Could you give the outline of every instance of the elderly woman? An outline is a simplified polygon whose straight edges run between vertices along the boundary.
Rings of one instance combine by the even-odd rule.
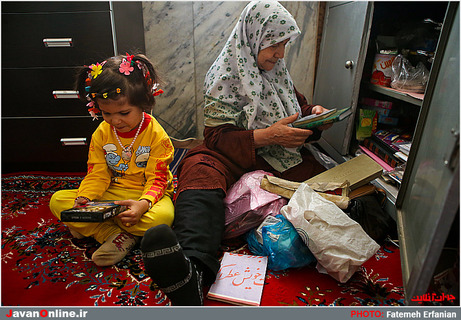
[[[166,294],[174,305],[202,305],[202,284],[209,285],[213,282],[219,269],[218,250],[223,236],[225,208],[223,202],[226,192],[244,173],[256,170],[264,170],[282,178],[294,181],[303,181],[325,170],[303,146],[307,141],[319,139],[321,131],[292,128],[291,123],[302,116],[325,111],[324,107],[307,104],[305,97],[296,91],[284,61],[285,46],[299,35],[300,31],[293,17],[283,6],[274,1],[250,2],[243,11],[224,48],[207,73],[204,86],[205,100],[204,112],[205,118],[204,143],[189,151],[181,163],[178,173],[179,178],[173,230],[166,226],[158,226],[147,231],[141,244],[146,271],[151,278]]]

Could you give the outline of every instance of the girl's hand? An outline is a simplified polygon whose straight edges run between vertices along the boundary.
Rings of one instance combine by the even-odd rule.
[[[257,129],[253,131],[254,136],[255,146],[257,148],[269,145],[279,145],[288,148],[292,148],[302,146],[305,142],[308,137],[314,133],[310,130],[291,127],[287,125],[295,121],[298,117],[298,113],[293,115],[282,119],[270,126],[264,129]]]
[[[115,204],[126,206],[128,209],[119,214],[116,218],[120,219],[123,224],[127,227],[133,226],[137,224],[144,213],[148,211],[149,207],[149,202],[146,200],[138,200],[140,201],[132,200],[123,200],[119,201],[114,201]]]
[[[317,105],[312,108],[312,114],[320,114],[326,111],[328,111],[329,110],[319,105]],[[330,128],[333,124],[331,123],[329,124],[328,124],[318,127],[319,130],[326,130]]]
[[[84,197],[77,197],[74,202],[74,203],[73,207],[77,207],[78,206],[83,205],[90,201],[88,198]]]

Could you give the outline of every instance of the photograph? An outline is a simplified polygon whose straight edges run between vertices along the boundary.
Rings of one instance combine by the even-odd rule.
[[[356,318],[423,319],[460,317],[459,206],[460,66],[459,1],[88,1],[7,1],[1,1],[2,58],[1,143],[1,266],[0,319],[76,318],[89,319],[141,317],[247,319],[254,317],[267,319],[298,318],[352,319]]]

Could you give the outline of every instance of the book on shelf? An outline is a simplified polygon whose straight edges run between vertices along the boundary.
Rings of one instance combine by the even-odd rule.
[[[126,210],[126,206],[117,205],[112,201],[90,201],[85,204],[70,208],[61,212],[61,222],[101,222],[112,217],[113,217]]]
[[[306,129],[312,129],[324,125],[341,121],[345,119],[352,114],[352,109],[350,107],[342,109],[331,109],[321,114],[315,115],[310,115],[297,120],[293,122],[293,126],[297,128]]]
[[[372,98],[367,98],[365,97],[361,99],[361,103],[364,105],[373,107],[377,107],[383,109],[388,109],[388,110],[392,109],[393,103],[389,101],[385,101]]]
[[[390,130],[379,130],[373,133],[373,136],[381,141],[396,151],[402,151],[399,146],[400,145],[405,144],[407,145],[403,148],[407,147],[409,152],[409,148],[411,145],[411,139],[412,139],[410,134],[403,133],[401,130],[396,129]]]
[[[411,142],[398,142],[394,144],[394,145],[398,147],[399,151],[400,152],[404,153],[407,157],[408,156],[411,148]]]
[[[267,266],[267,257],[263,256],[248,255],[225,252],[221,261],[220,267],[215,281],[211,286],[208,292],[207,297],[211,299],[238,305],[259,306],[261,300]]]
[[[393,168],[394,168],[402,163],[402,160],[395,155],[397,151],[396,151],[389,147],[384,145],[372,136],[373,137],[364,139],[362,143],[364,147],[365,147],[376,155],[381,159],[388,164]]]
[[[406,153],[399,151],[395,153],[395,156],[400,159],[404,162],[407,162],[408,160],[408,154],[404,154]]]
[[[362,154],[317,175],[307,180],[306,183],[315,183],[313,182],[322,183],[326,182],[343,184],[345,180],[348,181],[350,185],[350,189],[353,190],[381,176],[383,172],[383,168],[366,154]]]

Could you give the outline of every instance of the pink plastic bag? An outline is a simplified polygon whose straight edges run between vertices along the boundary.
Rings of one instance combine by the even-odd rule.
[[[271,175],[273,174],[260,170],[244,174],[228,191],[224,202],[226,207],[225,212],[225,226],[224,239],[236,237],[260,225],[269,214],[274,216],[280,213],[280,209],[289,202],[288,200],[276,194],[264,190],[259,186],[264,175]]]

